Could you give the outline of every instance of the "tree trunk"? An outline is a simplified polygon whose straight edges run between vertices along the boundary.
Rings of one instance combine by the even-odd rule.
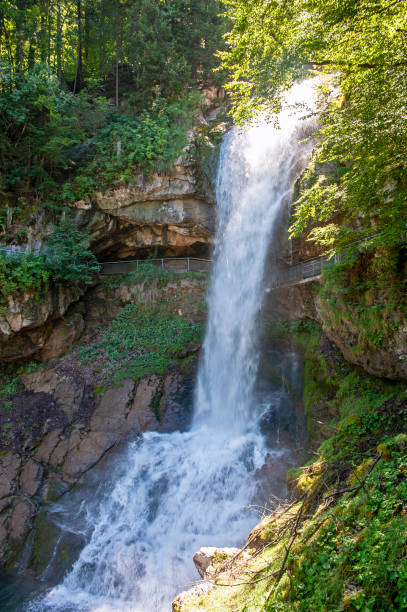
[[[115,104],[118,109],[119,106],[119,14],[120,0],[116,0],[115,21]]]
[[[78,46],[77,65],[74,84],[73,93],[75,94],[80,87],[82,82],[82,72],[83,68],[82,63],[82,4],[81,0],[77,0],[77,12],[78,34]]]
[[[58,79],[61,84],[62,80],[62,31],[61,8],[61,0],[57,0],[57,22],[56,45],[56,53],[57,75]]]

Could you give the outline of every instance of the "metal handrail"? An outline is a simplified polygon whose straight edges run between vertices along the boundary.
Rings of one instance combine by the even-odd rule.
[[[136,270],[142,265],[149,263],[157,265],[167,272],[173,272],[208,271],[212,260],[194,257],[181,257],[177,258],[163,258],[128,260],[124,260],[108,262],[101,262],[101,275],[118,274],[125,274],[125,269],[129,267]],[[175,269],[165,265],[173,262],[184,262],[186,267]],[[121,270],[117,271],[120,266]],[[197,265],[193,264],[197,261]]]
[[[146,259],[124,260],[110,261],[104,262],[100,262],[101,265],[110,264],[134,263],[147,263],[157,261],[173,261],[175,260],[184,261],[188,259],[193,260],[200,261],[204,261],[212,264],[212,260],[208,259],[193,257],[168,257],[166,258],[150,258]]]

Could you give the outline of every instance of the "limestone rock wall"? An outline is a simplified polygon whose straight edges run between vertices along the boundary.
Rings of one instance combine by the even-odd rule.
[[[185,375],[175,370],[161,376],[153,375],[145,377],[137,383],[130,379],[124,380],[119,387],[109,388],[101,398],[76,372],[64,371],[55,366],[22,376],[26,390],[14,399],[15,410],[19,410],[27,425],[26,436],[22,439],[15,435],[12,447],[2,451],[0,458],[0,564],[5,566],[12,572],[23,569],[21,552],[27,537],[35,526],[38,514],[44,506],[55,501],[69,490],[110,451],[129,436],[133,437],[146,430],[159,430],[165,427],[172,411],[179,409],[176,396],[184,384]],[[28,569],[32,569],[30,553],[28,555]]]
[[[50,288],[45,294],[37,295],[31,291],[15,296],[9,296],[7,307],[3,309],[0,315],[0,361],[14,361],[35,356],[44,359],[59,357],[71,347],[80,336],[84,326],[81,314],[72,309],[68,312],[71,305],[79,300],[85,292],[84,288],[70,286]]]
[[[142,258],[155,252],[160,256],[208,255],[214,231],[215,209],[213,194],[207,190],[205,194],[198,185],[194,167],[189,165],[176,165],[169,174],[154,174],[151,178],[147,179],[141,175],[135,177],[134,181],[103,193],[96,193],[92,199],[80,201],[72,204],[80,224],[87,227],[91,233],[91,248],[101,259],[116,258]]]

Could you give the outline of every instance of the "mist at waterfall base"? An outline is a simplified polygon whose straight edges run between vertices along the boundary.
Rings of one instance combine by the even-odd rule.
[[[264,122],[243,130],[235,128],[225,137],[220,153],[216,185],[218,221],[211,286],[209,294],[209,321],[195,392],[193,419],[188,430],[169,433],[149,432],[129,444],[112,466],[93,499],[78,504],[76,509],[64,499],[51,510],[60,528],[81,534],[86,541],[74,564],[59,584],[21,608],[28,611],[139,612],[169,611],[173,597],[198,579],[192,560],[193,553],[202,546],[234,546],[242,543],[257,519],[248,506],[256,500],[260,481],[254,476],[270,457],[283,460],[284,446],[268,444],[261,427],[270,407],[270,398],[257,387],[259,362],[258,333],[258,316],[264,296],[264,271],[274,227],[300,168],[305,166],[312,145],[301,141],[311,122],[303,119],[314,105],[315,92],[311,81],[294,86],[288,97],[287,105],[279,116],[279,130],[271,123]],[[291,107],[296,102],[308,103],[305,107]]]

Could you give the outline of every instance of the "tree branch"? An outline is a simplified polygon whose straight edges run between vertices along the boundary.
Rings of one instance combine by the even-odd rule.
[[[389,68],[396,68],[403,67],[407,66],[407,61],[403,61],[397,62],[390,64],[383,64],[365,63],[353,64],[348,62],[331,60],[315,61],[311,60],[309,63],[304,65],[305,67],[310,66],[310,67],[315,66],[336,66],[361,69]]]

